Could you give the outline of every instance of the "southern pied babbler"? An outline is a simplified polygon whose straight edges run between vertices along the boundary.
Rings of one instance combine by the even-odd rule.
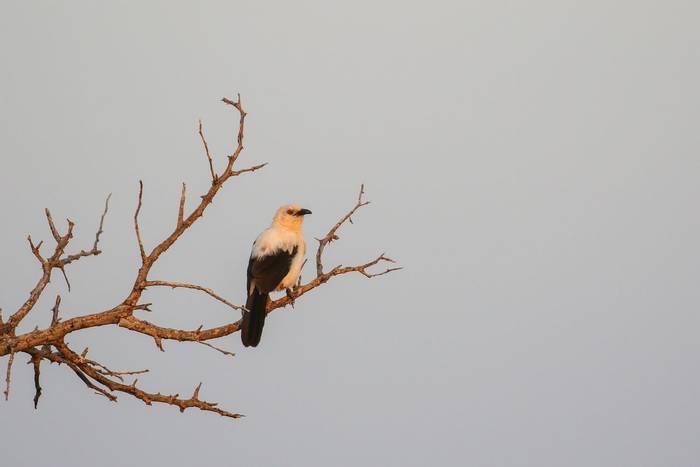
[[[310,210],[294,205],[284,205],[277,210],[270,226],[258,236],[253,245],[247,271],[247,299],[241,325],[241,337],[244,347],[257,346],[260,341],[265,319],[270,292],[288,290],[296,285],[301,271],[306,250],[306,246],[301,227],[305,215],[312,214]]]

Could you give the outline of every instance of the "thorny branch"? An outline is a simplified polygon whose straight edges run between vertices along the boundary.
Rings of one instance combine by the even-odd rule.
[[[15,356],[15,352],[11,352],[8,361],[6,372],[6,388],[4,392],[6,402],[9,398],[11,382],[11,371]]]
[[[171,287],[172,289],[179,288],[184,288],[202,291],[217,300],[236,310],[240,310],[243,311],[244,307],[237,305],[233,304],[227,300],[220,296],[210,289],[206,287],[201,286],[192,284],[175,282],[163,281],[154,281],[150,280],[145,283],[145,287],[153,287],[158,286]]]
[[[213,166],[213,161],[209,149],[208,145],[203,132],[203,127],[202,122],[203,121],[199,120],[198,132],[204,147],[207,159],[208,159],[209,167],[212,179],[212,184],[216,182],[218,177],[215,172]]]
[[[144,247],[139,220],[143,199],[144,184],[140,180],[136,208],[133,219],[141,265],[136,272],[132,288],[119,304],[111,308],[63,320],[58,316],[62,296],[56,295],[50,324],[47,328],[17,333],[18,326],[36,304],[49,282],[53,271],[59,268],[68,282],[65,267],[83,258],[100,254],[99,244],[109,206],[111,195],[107,196],[92,248],[73,254],[66,254],[65,250],[73,236],[74,222],[67,220],[66,234],[61,234],[49,210],[45,210],[49,230],[55,242],[53,253],[46,258],[41,252],[43,241],[35,244],[29,235],[28,240],[31,252],[40,264],[42,274],[26,300],[4,323],[0,318],[0,357],[9,355],[5,379],[5,398],[9,398],[12,366],[16,353],[23,353],[29,356],[34,369],[35,409],[42,394],[40,380],[42,360],[67,366],[89,388],[112,401],[117,401],[117,393],[127,394],[149,405],[155,402],[178,407],[181,412],[190,407],[237,419],[243,415],[218,408],[217,404],[199,399],[201,382],[195,389],[191,397],[182,399],[179,394],[169,395],[146,392],[137,386],[138,379],[127,385],[123,378],[146,373],[150,370],[115,371],[95,360],[87,358],[88,348],[79,354],[71,350],[65,339],[71,332],[101,326],[115,326],[151,337],[159,349],[163,350],[163,340],[192,341],[208,347],[227,356],[235,356],[233,352],[215,346],[208,341],[229,335],[239,330],[239,320],[217,327],[184,330],[159,326],[134,316],[134,311],[150,311],[150,303],[141,303],[142,293],[149,287],[163,287],[191,289],[201,292],[237,311],[245,310],[207,287],[183,282],[151,280],[147,277],[155,263],[203,214],[223,185],[231,178],[263,168],[266,163],[239,169],[233,167],[243,150],[246,113],[239,95],[236,101],[226,98],[221,101],[237,109],[239,117],[235,151],[228,157],[228,163],[221,174],[215,173],[213,161],[200,120],[198,130],[205,152],[212,180],[211,186],[200,198],[199,204],[190,212],[186,214],[186,184],[182,184],[176,227],[149,252]],[[379,272],[371,272],[370,268],[382,262],[395,262],[383,254],[365,263],[354,266],[336,266],[327,272],[323,271],[323,252],[328,243],[339,239],[337,231],[347,221],[351,222],[356,210],[370,203],[363,199],[365,189],[362,185],[355,206],[337,222],[319,242],[316,254],[316,277],[288,292],[285,296],[269,303],[267,312],[293,304],[294,300],[339,275],[356,272],[370,278],[396,271],[399,267],[391,267]]]
[[[316,239],[319,243],[316,255],[317,278],[323,275],[322,255],[326,245],[335,240],[340,239],[336,234],[337,230],[348,220],[352,223],[351,216],[360,208],[369,204],[369,201],[363,201],[364,189],[364,184],[361,185],[356,205],[332,227],[324,237],[320,239]]]
[[[139,184],[139,188],[138,201],[137,208],[134,215],[134,226],[142,262],[144,264],[146,260],[146,256],[139,225],[138,218],[142,205],[143,187],[143,183],[140,179]]]
[[[42,360],[40,356],[36,356],[32,355],[29,363],[33,363],[34,375],[35,395],[33,400],[35,409],[37,408],[38,402],[42,392],[42,389],[40,383],[40,365]]]
[[[52,317],[51,326],[53,326],[58,323],[60,318],[58,317],[60,304],[61,302],[61,296],[57,295],[54,306],[52,309]]]

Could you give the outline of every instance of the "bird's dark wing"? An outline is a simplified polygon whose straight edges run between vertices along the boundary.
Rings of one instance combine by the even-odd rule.
[[[290,269],[292,261],[298,250],[296,245],[291,252],[283,250],[278,250],[264,256],[254,258],[250,258],[247,271],[248,281],[248,292],[250,288],[251,281],[254,281],[256,289],[264,294],[274,290],[288,273]]]

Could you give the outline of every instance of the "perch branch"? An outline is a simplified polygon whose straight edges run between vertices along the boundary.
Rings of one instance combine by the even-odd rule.
[[[215,327],[186,330],[163,327],[135,317],[135,310],[150,311],[150,303],[141,303],[142,294],[147,287],[185,288],[202,292],[237,311],[245,309],[227,300],[208,287],[183,282],[150,280],[149,275],[156,262],[204,213],[224,184],[233,177],[262,169],[266,162],[238,170],[234,165],[244,149],[245,112],[239,95],[236,101],[223,98],[224,103],[234,107],[239,113],[236,146],[221,174],[217,175],[213,167],[213,161],[200,121],[199,132],[207,158],[212,184],[191,212],[185,214],[186,184],[182,183],[176,227],[148,252],[144,246],[139,223],[139,217],[143,203],[143,182],[139,181],[138,200],[133,220],[141,261],[130,290],[121,302],[111,308],[63,320],[59,319],[60,295],[56,296],[50,327],[17,334],[17,324],[31,311],[50,280],[52,271],[59,268],[65,274],[64,267],[84,257],[100,254],[99,243],[111,195],[107,197],[92,248],[70,255],[64,253],[73,233],[74,224],[69,219],[66,233],[61,235],[49,210],[45,211],[50,232],[56,243],[53,253],[45,257],[41,252],[42,241],[35,245],[29,236],[28,241],[32,253],[41,265],[42,275],[24,303],[4,324],[0,320],[0,356],[10,355],[6,376],[6,397],[9,397],[12,363],[17,352],[23,352],[31,356],[30,362],[34,365],[35,391],[34,402],[36,406],[42,393],[40,378],[42,360],[67,365],[88,388],[112,401],[117,401],[116,393],[128,394],[150,405],[155,402],[175,406],[182,411],[191,408],[217,413],[223,416],[237,418],[242,415],[221,409],[214,403],[199,399],[201,382],[195,389],[190,398],[143,391],[136,383],[124,384],[124,377],[139,375],[149,370],[125,371],[114,371],[102,363],[87,358],[87,348],[80,354],[73,352],[65,342],[65,337],[75,331],[104,326],[117,326],[127,332],[134,332],[146,335],[153,339],[159,349],[163,350],[163,340],[191,341],[207,346],[227,356],[234,356],[233,352],[218,347],[207,341],[230,335],[239,330],[240,320]],[[369,203],[363,200],[365,186],[362,186],[355,206],[332,227],[323,239],[319,239],[319,247],[316,253],[317,276],[305,284],[299,283],[288,295],[269,303],[267,313],[292,303],[295,299],[327,282],[334,277],[354,272],[370,278],[396,271],[399,267],[392,267],[374,273],[373,268],[381,262],[394,262],[383,254],[368,262],[354,266],[338,266],[327,272],[323,272],[323,255],[325,246],[338,238],[337,231],[347,221],[352,222],[352,217],[359,208]]]

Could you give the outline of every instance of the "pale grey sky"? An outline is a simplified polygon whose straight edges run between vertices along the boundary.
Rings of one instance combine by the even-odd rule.
[[[237,421],[162,406],[148,407],[123,395],[117,405],[91,393],[65,368],[45,367],[39,411],[33,410],[31,368],[16,360],[11,401],[0,403],[3,466],[57,465],[454,466],[694,467],[700,464],[699,335],[700,212],[698,5],[689,1],[237,2],[5,2],[0,23],[0,139],[3,227],[0,231],[0,305],[7,313],[23,301],[39,273],[25,238],[49,239],[42,210],[77,221],[76,247],[89,246],[105,194],[114,193],[103,239],[104,254],[71,267],[72,293],[56,278],[24,328],[47,324],[54,293],[62,293],[65,317],[92,312],[116,304],[130,287],[138,257],[131,226],[138,179],[144,179],[143,237],[150,246],[173,225],[181,180],[193,195],[205,191],[209,176],[195,128],[201,117],[220,168],[233,143],[235,115],[217,100],[241,91],[250,114],[242,165],[271,162],[261,173],[233,180],[198,224],[160,261],[153,278],[205,283],[233,301],[243,302],[246,258],[252,241],[281,203],[295,201],[315,211],[306,223],[307,240],[320,235],[352,204],[362,181],[372,203],[327,251],[329,264],[359,262],[385,250],[407,269],[375,280],[344,276],[269,318],[260,348],[243,350],[238,335],[217,342],[239,354],[232,360],[195,344],[169,342],[161,354],[149,339],[117,329],[91,330],[69,338],[76,349],[89,344],[91,355],[117,368],[152,368],[140,381],[147,390],[188,393],[203,380],[202,395],[248,417]],[[156,304],[148,320],[171,326],[217,325],[234,319],[226,308],[194,293],[163,291],[147,295]]]

